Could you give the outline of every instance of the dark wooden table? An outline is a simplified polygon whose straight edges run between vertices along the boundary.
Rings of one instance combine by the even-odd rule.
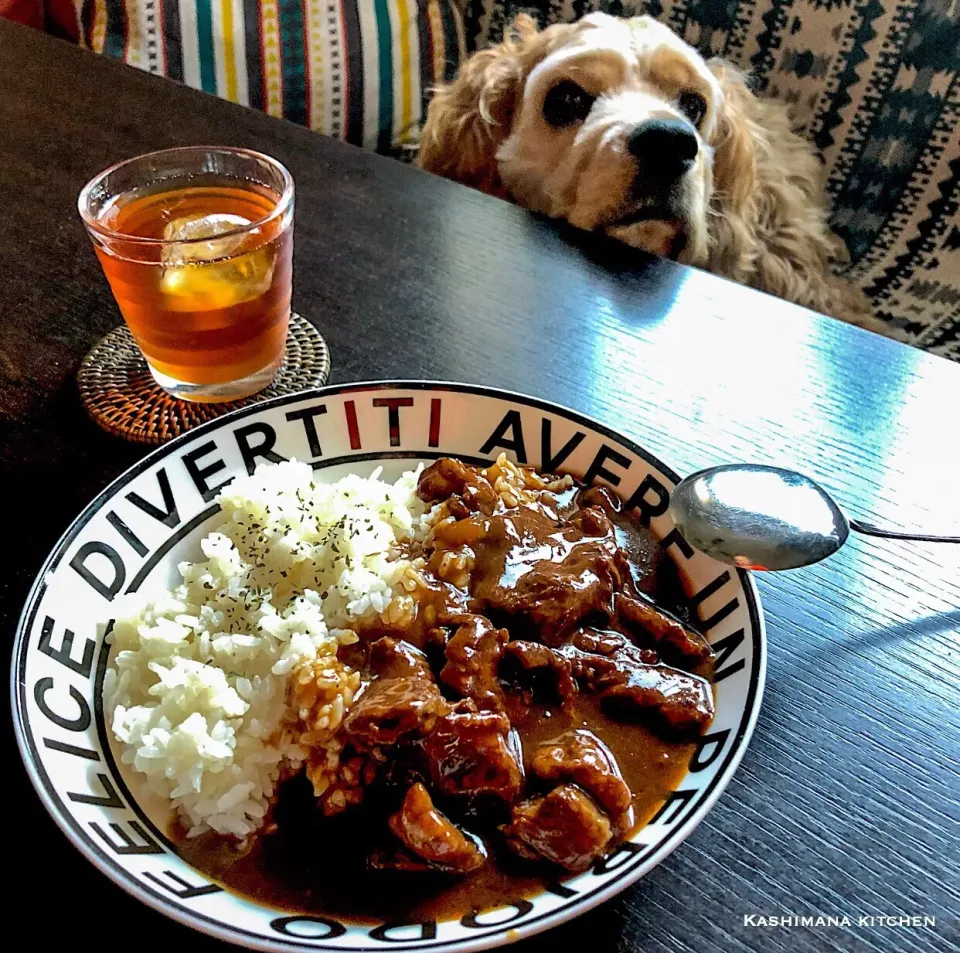
[[[294,305],[320,327],[332,346],[334,382],[397,376],[469,381],[515,389],[569,405],[628,433],[682,472],[726,460],[773,462],[818,474],[852,513],[877,522],[960,533],[958,496],[960,367],[698,272],[582,240],[492,198],[0,23],[0,478],[3,482],[4,571],[0,577],[0,626],[10,641],[32,577],[61,532],[93,495],[146,451],[103,434],[86,420],[74,375],[87,348],[121,320],[74,209],[78,190],[91,175],[119,159],[164,146],[203,142],[252,147],[277,156],[298,182]],[[623,895],[575,922],[521,945],[521,953],[565,948],[652,953],[735,953],[746,950],[940,953],[960,943],[958,766],[960,714],[960,548],[854,540],[828,564],[759,580],[771,640],[766,696],[754,739],[736,778],[708,818],[668,860]],[[214,950],[218,945],[138,905],[76,854],[40,806],[20,764],[6,724],[4,855],[15,895],[4,906],[39,948]],[[851,927],[752,927],[746,917],[849,915]],[[935,916],[936,926],[902,927],[858,918]]]

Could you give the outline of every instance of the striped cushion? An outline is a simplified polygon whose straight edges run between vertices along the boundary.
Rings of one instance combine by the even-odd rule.
[[[431,86],[453,77],[465,53],[464,29],[454,0],[86,0],[74,0],[80,21],[80,44],[145,70],[348,141],[383,151],[410,141],[419,130]]]

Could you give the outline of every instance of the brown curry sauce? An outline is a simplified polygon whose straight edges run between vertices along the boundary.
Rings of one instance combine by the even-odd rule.
[[[571,874],[553,862],[523,858],[504,846],[503,827],[510,819],[511,806],[486,796],[465,799],[431,791],[438,810],[485,845],[489,856],[479,869],[460,875],[430,870],[415,872],[370,869],[368,858],[393,839],[384,821],[396,811],[403,792],[394,784],[372,785],[361,804],[331,818],[323,815],[304,774],[281,784],[268,832],[242,847],[213,833],[178,843],[182,859],[234,891],[278,910],[323,915],[360,923],[402,922],[452,919],[534,895]],[[437,625],[452,614],[483,613],[509,630],[510,639],[539,640],[532,615],[506,601],[510,593],[497,592],[482,606],[484,587],[517,588],[517,579],[541,557],[551,557],[574,577],[590,559],[589,549],[599,538],[616,557],[618,590],[667,610],[697,638],[676,568],[652,534],[623,512],[610,494],[580,489],[543,491],[546,514],[528,500],[515,508],[478,496],[469,484],[449,494],[425,487],[422,477],[420,493],[428,499],[454,500],[447,534],[455,543],[433,540],[427,547],[426,589],[420,594],[417,618],[398,633],[380,625],[362,632],[360,647],[349,660],[371,678],[365,648],[384,635],[399,637],[425,651],[434,675],[443,671],[444,650],[457,624]],[[505,709],[520,740],[527,796],[551,787],[532,771],[532,760],[540,746],[573,729],[588,729],[607,747],[632,795],[632,815],[620,821],[605,853],[647,823],[685,775],[699,735],[709,722],[713,705],[694,730],[685,722],[674,728],[643,707],[610,704],[621,687],[605,688],[604,672],[581,664],[578,690],[565,703],[538,684],[501,683],[502,700],[477,696],[481,709]],[[579,631],[622,632],[639,645],[649,664],[635,663],[642,673],[663,668],[653,645],[669,659],[669,672],[690,672],[709,680],[713,657],[682,658],[661,638],[651,641],[617,609],[600,618],[594,610],[572,623]],[[471,546],[470,582],[462,587],[441,579],[437,571],[445,548],[458,553]],[[569,655],[574,664],[599,657],[570,646],[569,612],[564,624],[545,618],[542,641]],[[605,513],[608,520],[580,520],[592,537],[564,527],[587,508]],[[501,540],[498,546],[478,542],[477,526]],[[440,682],[451,704],[459,695]],[[594,566],[588,580],[587,587],[604,571]],[[447,579],[458,576],[458,569],[447,567]],[[512,526],[504,534],[504,517]]]

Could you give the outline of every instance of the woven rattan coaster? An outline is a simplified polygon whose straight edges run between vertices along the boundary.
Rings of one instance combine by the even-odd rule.
[[[309,321],[294,313],[290,320],[285,359],[273,383],[260,393],[240,400],[221,403],[204,403],[183,401],[171,397],[156,384],[126,325],[114,329],[98,342],[83,359],[77,378],[83,404],[94,421],[109,433],[135,442],[157,445],[231,410],[270,398],[321,386],[327,381],[330,369],[329,349],[322,335]]]

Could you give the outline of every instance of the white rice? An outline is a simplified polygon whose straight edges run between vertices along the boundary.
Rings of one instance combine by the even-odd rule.
[[[204,561],[179,564],[183,583],[152,602],[127,602],[119,608],[111,639],[116,651],[104,679],[104,699],[109,723],[122,748],[122,760],[144,776],[152,792],[170,799],[191,836],[210,830],[243,838],[261,826],[282,769],[300,764],[308,753],[298,742],[296,696],[286,688],[289,677],[300,665],[322,670],[341,697],[312,714],[311,744],[330,740],[352,699],[357,677],[336,660],[337,646],[357,640],[350,623],[375,613],[394,620],[412,608],[401,582],[410,565],[395,554],[398,541],[423,536],[429,520],[415,494],[418,473],[406,473],[393,485],[379,479],[379,470],[368,479],[350,475],[332,484],[313,484],[310,466],[291,462],[258,467],[254,475],[235,479],[218,498],[224,519],[201,543]]]

